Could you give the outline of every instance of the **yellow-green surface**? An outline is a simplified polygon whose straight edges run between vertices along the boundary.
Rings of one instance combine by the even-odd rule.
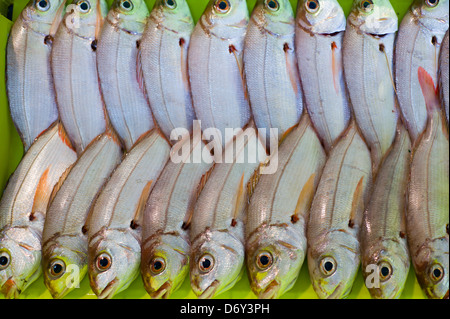
[[[5,76],[0,76],[0,197],[6,184],[8,177],[15,169],[23,154],[23,148],[21,142],[12,122],[9,113],[5,88]],[[281,298],[293,299],[317,298],[311,285],[307,268],[307,263],[305,262],[295,286]],[[251,291],[246,273],[233,289],[218,296],[219,299],[256,298]],[[0,74],[5,74],[5,51],[8,33],[12,25],[10,21],[0,14]],[[136,298],[149,298],[140,276],[129,288],[114,297],[119,299]],[[401,297],[406,299],[425,298],[415,278],[413,270],[410,270],[405,289]],[[41,277],[36,281],[21,295],[21,298],[52,298],[46,288]],[[356,280],[349,298],[360,299],[370,298],[369,291],[365,288],[361,271]],[[66,298],[96,298],[89,285],[87,276],[81,283],[79,288],[70,293]],[[209,0],[188,0],[194,19],[198,20]],[[171,298],[196,298],[190,287],[189,279],[187,278],[179,290],[173,294]],[[391,0],[400,20],[408,9],[413,0]],[[13,18],[15,20],[29,0],[15,0]],[[347,15],[351,7],[352,0],[339,0]],[[150,11],[156,0],[146,0]],[[257,0],[247,0],[250,11]],[[295,10],[298,0],[290,0]],[[110,4],[112,0],[107,0]]]

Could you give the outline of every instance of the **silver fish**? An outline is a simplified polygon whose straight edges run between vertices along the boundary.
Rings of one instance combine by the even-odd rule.
[[[421,91],[417,72],[418,68],[422,67],[432,76],[434,83],[437,83],[438,65],[440,47],[445,34],[449,26],[449,0],[415,0],[401,22],[395,48],[395,76],[398,99],[402,113],[413,142],[415,142],[424,130],[427,122],[427,112],[424,98]]]
[[[87,273],[88,246],[85,225],[90,210],[97,195],[115,168],[121,162],[122,154],[120,142],[113,134],[108,132],[96,138],[85,150],[71,169],[67,171],[67,175],[62,184],[57,186],[53,191],[55,195],[50,205],[46,216],[42,238],[42,264],[44,279],[44,283],[54,298],[62,298],[74,289],[80,283],[70,281],[77,275],[80,282]]]
[[[361,240],[362,267],[367,287],[372,297],[378,299],[390,299],[399,298],[402,294],[409,271],[410,263],[410,257],[408,249],[406,234],[406,195],[410,168],[411,154],[411,143],[408,131],[403,124],[399,124],[395,141],[387,156],[383,162],[373,188],[371,198],[364,215],[363,225],[360,236]]]
[[[251,287],[254,293],[260,298],[277,298],[292,288],[296,281],[306,255],[306,227],[309,217],[309,209],[324,166],[326,161],[326,154],[312,126],[309,116],[305,114],[298,125],[287,136],[280,146],[278,154],[279,168],[275,174],[261,176],[252,194],[248,208],[245,230],[246,261]]]
[[[95,294],[100,298],[111,298],[116,294],[126,289],[139,274],[141,248],[142,211],[155,182],[163,169],[169,157],[170,146],[157,130],[153,130],[134,146],[114,172],[108,182],[104,187],[95,203],[87,224],[88,238],[88,271],[91,287]]]
[[[444,105],[445,110],[447,119],[447,123],[449,123],[449,115],[450,117],[449,108],[449,62],[450,57],[449,54],[449,32],[447,31],[446,35],[443,40],[440,55],[439,78],[439,86],[441,90],[441,99]]]
[[[30,0],[12,27],[6,50],[6,86],[11,116],[24,145],[26,152],[38,136],[52,125],[58,118],[58,112],[50,63],[50,59],[53,37],[62,18],[65,0]]]
[[[354,0],[352,10],[347,20],[347,27],[344,37],[343,50],[344,72],[351,102],[357,123],[367,143],[372,155],[373,171],[375,176],[383,158],[393,143],[395,136],[398,117],[393,79],[393,64],[394,42],[398,25],[398,18],[392,6],[388,0]]]
[[[42,272],[41,265],[41,240],[48,204],[52,190],[63,174],[77,159],[77,155],[71,145],[61,124],[56,123],[39,137],[32,145],[19,164],[9,181],[0,202],[0,290],[8,298],[16,298],[39,277]]]
[[[318,134],[328,152],[349,124],[351,111],[349,106],[343,70],[343,39],[346,27],[346,16],[337,0],[301,0],[298,4],[296,26],[296,50],[306,107]]]
[[[138,46],[148,18],[149,12],[144,0],[115,0],[105,19],[98,44],[97,53],[98,72],[104,99],[109,117],[113,126],[120,137],[128,152],[138,140],[142,136],[154,128],[154,122],[145,92],[143,77],[141,72]]]
[[[191,34],[194,27],[194,22],[188,4],[185,0],[158,0],[151,13],[140,43],[141,66],[145,85],[153,115],[161,130],[170,141],[172,132],[175,137],[186,134],[186,130],[192,134],[195,115],[192,103],[188,73],[187,58]]]
[[[81,154],[84,150],[96,137],[105,132],[107,124],[106,114],[99,83],[97,70],[96,51],[96,43],[98,39],[103,19],[107,12],[107,5],[105,0],[74,0],[67,10],[55,36],[51,54],[51,64],[60,118],[78,154]]]

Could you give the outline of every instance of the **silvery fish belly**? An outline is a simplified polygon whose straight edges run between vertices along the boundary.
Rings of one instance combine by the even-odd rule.
[[[437,79],[440,50],[443,38],[449,26],[449,0],[415,0],[401,22],[396,42],[395,55],[395,75],[398,98],[401,110],[413,142],[415,142],[424,130],[427,122],[427,112],[424,98],[421,91],[417,72],[419,67],[423,68],[432,76],[434,83],[437,83]]]
[[[30,148],[11,177],[0,201],[0,290],[8,298],[18,298],[21,293],[41,275],[41,238],[49,200],[54,186],[59,181],[61,176],[77,160],[77,154],[72,148],[61,124],[57,123],[40,136]]]
[[[345,15],[337,0],[301,0],[298,4],[296,23],[296,36],[295,40],[297,57],[305,100],[305,104],[318,135],[328,152],[348,125],[351,112],[346,91],[343,70],[343,41],[346,25]]]
[[[161,130],[169,141],[172,133],[176,139],[188,132],[192,133],[195,114],[193,107],[188,74],[187,57],[191,34],[195,25],[186,0],[174,0],[170,1],[158,0],[151,13],[140,43],[141,66],[145,85],[153,115]]]
[[[190,265],[190,274],[191,286],[195,294],[201,298],[212,298],[229,289],[241,278],[244,268],[244,235],[245,209],[247,198],[247,185],[257,169],[261,172],[260,163],[264,163],[266,159],[265,148],[257,136],[255,126],[252,124],[238,135],[234,142],[227,145],[223,159],[221,163],[216,163],[202,190],[196,203],[189,228],[191,244]]]
[[[225,128],[239,129],[244,127],[249,121],[251,117],[251,112],[246,91],[242,60],[245,35],[249,17],[246,0],[211,0],[194,29],[191,39],[188,55],[189,74],[195,112],[203,130],[210,128],[218,130],[215,135],[225,149],[227,142],[231,140],[231,136],[225,137]]]
[[[53,191],[55,195],[48,209],[42,237],[42,263],[44,282],[53,297],[60,299],[76,288],[87,272],[87,261],[88,251],[87,235],[85,225],[90,209],[97,195],[115,168],[120,163],[122,156],[121,145],[113,134],[108,132],[96,138],[87,148],[70,170],[67,170],[67,176],[61,185],[57,185]]]
[[[396,14],[388,0],[354,0],[353,8],[347,21],[347,26],[344,38],[343,51],[344,71],[350,98],[356,120],[372,154],[374,176],[376,174],[382,159],[394,141],[398,116],[393,80],[393,60],[394,42],[398,23]]]
[[[326,160],[326,155],[310,121],[309,116],[305,113],[297,127],[293,129],[281,144],[278,154],[279,169],[273,175],[261,175],[250,199],[245,226],[246,263],[252,290],[260,298],[277,298],[292,288],[297,278],[306,254],[306,225],[309,218],[309,209]]]
[[[42,1],[30,1],[15,22],[11,30],[6,51],[6,86],[11,116],[24,145],[26,152],[38,136],[52,125],[58,118],[58,112],[50,63],[50,56],[53,38],[62,17],[65,0],[44,0]]]
[[[287,130],[298,123],[303,110],[302,94],[294,46],[294,36],[295,30],[294,14],[289,0],[259,0],[254,9],[247,30],[244,48],[244,66],[246,82],[254,120],[257,127],[267,131],[260,137],[265,138],[267,146],[270,139],[270,128],[278,129],[279,140]]]
[[[78,154],[81,154],[84,150],[96,137],[105,132],[106,128],[106,115],[98,78],[96,56],[96,44],[103,19],[107,12],[107,5],[105,0],[76,0],[67,7],[66,13],[56,33],[51,54],[51,63],[59,113],[62,122]]]
[[[104,99],[109,117],[113,126],[120,137],[128,152],[138,140],[142,136],[154,127],[154,122],[145,92],[144,84],[140,66],[140,58],[138,52],[138,46],[148,18],[149,13],[144,0],[115,0],[106,17],[101,33],[98,45],[97,54],[98,72]]]
[[[187,226],[190,220],[198,193],[198,185],[206,179],[208,173],[213,165],[213,159],[209,152],[202,153],[206,146],[199,140],[192,139],[188,137],[173,146],[172,155],[178,154],[178,150],[182,150],[183,155],[179,158],[173,158],[168,162],[155,185],[149,198],[144,212],[142,234],[142,243],[141,272],[145,287],[151,298],[167,298],[180,287],[189,271],[190,238]]]
[[[409,271],[410,263],[410,258],[407,243],[406,222],[406,194],[410,169],[411,151],[411,144],[409,134],[405,126],[400,123],[393,146],[382,165],[374,185],[370,201],[365,212],[360,236],[361,243],[362,267],[366,285],[373,299],[392,299],[401,297]]]
[[[449,158],[449,144],[447,124],[443,118],[443,114],[440,103],[436,94],[434,85],[431,84],[424,95],[427,107],[428,115],[427,125],[413,152],[408,193],[407,224],[408,244],[417,279],[427,298],[449,298]],[[428,75],[427,83],[432,83],[432,76]]]
[[[124,158],[102,190],[95,203],[87,224],[88,238],[88,271],[91,287],[95,294],[100,298],[111,298],[121,291],[126,289],[139,274],[141,252],[140,245],[141,241],[142,211],[150,193],[169,157],[170,148],[166,141],[157,130],[152,130],[139,142],[133,148]]]
[[[349,126],[329,155],[311,206],[310,217],[307,227],[307,239],[308,243],[307,254],[308,266],[312,284],[315,291],[319,298],[337,299],[347,297],[351,291],[360,263],[360,254],[359,233],[362,221],[364,209],[369,199],[372,182],[372,175],[370,153],[358,130],[354,120],[352,120]]]
[[[446,35],[443,41],[440,56],[439,76],[440,78],[439,86],[441,90],[441,99],[445,109],[447,119],[447,123],[449,123],[449,92],[449,58],[450,60],[449,51],[449,32],[447,31]]]

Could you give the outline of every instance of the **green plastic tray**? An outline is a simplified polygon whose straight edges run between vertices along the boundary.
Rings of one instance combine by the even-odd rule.
[[[5,86],[5,76],[0,76],[0,197],[8,179],[17,166],[23,154],[23,146],[12,122],[9,112]],[[316,299],[317,297],[311,285],[306,260],[295,286],[280,298],[284,299]],[[252,293],[246,273],[241,280],[230,290],[218,296],[217,299],[254,299],[257,297]],[[0,74],[5,74],[5,52],[7,39],[12,22],[0,14]],[[128,289],[116,295],[114,299],[141,299],[150,298],[144,288],[142,280],[139,276]],[[52,299],[44,284],[42,276],[20,295],[22,299]],[[414,272],[411,268],[401,299],[421,299],[425,298],[415,277]],[[87,275],[80,284],[80,288],[76,289],[64,298],[70,299],[96,299],[95,295],[90,288],[89,281]],[[369,299],[370,295],[364,284],[363,276],[360,270],[349,298],[354,299]],[[196,298],[190,287],[189,278],[186,278],[180,289],[173,294],[171,298],[181,299],[186,298]],[[194,20],[198,20],[209,0],[188,0]],[[413,0],[392,0],[391,2],[401,20]],[[17,17],[29,0],[14,0],[13,21]],[[346,14],[350,11],[352,0],[339,0]],[[247,0],[250,13],[257,0]],[[153,7],[155,0],[146,0],[149,10]],[[297,5],[297,0],[290,0],[294,9]],[[107,0],[110,5],[113,0]],[[0,299],[5,298],[0,294]]]

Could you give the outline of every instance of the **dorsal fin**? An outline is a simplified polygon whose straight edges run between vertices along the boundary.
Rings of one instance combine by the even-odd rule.
[[[314,195],[315,189],[314,184],[315,186],[315,181],[316,173],[313,173],[309,178],[303,187],[299,195],[298,199],[294,213],[291,218],[292,223],[296,223],[299,219],[299,215],[306,211],[310,208]]]
[[[363,198],[363,192],[364,186],[363,182],[364,180],[364,176],[362,176],[357,185],[354,193],[351,208],[350,216],[349,220],[349,224],[348,224],[350,228],[353,228],[355,224],[355,218],[357,213],[360,206],[360,204]]]
[[[143,216],[143,212],[148,199],[151,191],[152,190],[153,180],[149,180],[143,189],[140,196],[133,220],[131,222],[130,227],[134,229],[135,229],[140,226],[141,222],[141,217]]]

